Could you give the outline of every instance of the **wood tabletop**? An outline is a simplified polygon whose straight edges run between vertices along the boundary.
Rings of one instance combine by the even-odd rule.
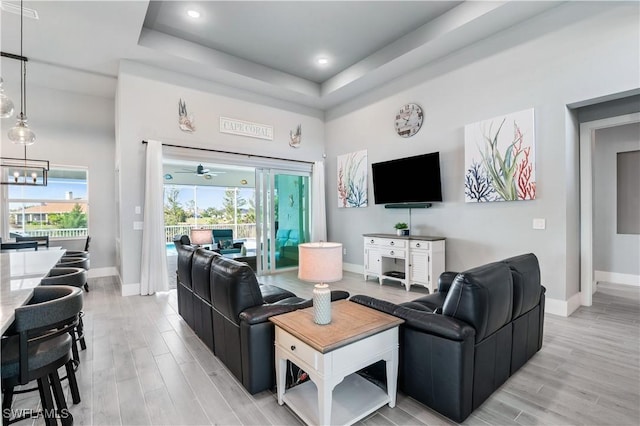
[[[405,321],[404,320],[347,300],[332,302],[331,323],[326,325],[318,325],[313,320],[313,307],[299,310],[284,314],[270,317],[270,321],[287,332],[291,334],[321,353],[326,353],[348,344],[397,326]]]

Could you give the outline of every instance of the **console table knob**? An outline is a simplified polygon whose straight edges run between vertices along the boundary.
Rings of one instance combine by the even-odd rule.
[[[293,352],[296,348],[295,345],[291,345],[291,349]]]
[[[420,247],[421,246],[419,242],[418,244],[417,242],[416,247]]]
[[[394,245],[394,241],[391,241],[390,244],[392,247]]]

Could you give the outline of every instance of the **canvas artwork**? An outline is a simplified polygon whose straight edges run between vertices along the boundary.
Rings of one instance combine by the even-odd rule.
[[[536,199],[534,119],[534,108],[470,124],[465,126],[465,202],[515,201]]]
[[[338,208],[355,207],[367,207],[368,198],[367,183],[367,149],[346,154],[337,157],[337,178]]]

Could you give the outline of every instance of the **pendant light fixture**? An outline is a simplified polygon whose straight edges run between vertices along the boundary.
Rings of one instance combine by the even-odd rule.
[[[27,146],[35,143],[35,133],[27,126],[26,107],[26,63],[29,59],[22,55],[23,51],[23,1],[21,0],[20,5],[21,16],[20,21],[20,55],[0,51],[1,56],[21,61],[21,77],[20,112],[17,117],[17,123],[8,133],[8,137],[12,142],[24,146],[24,158],[18,158],[0,157],[0,185],[48,186],[49,160],[27,159]],[[2,96],[2,112],[5,112],[5,100],[7,112],[13,109],[13,103],[0,92]]]
[[[26,105],[26,65],[27,59],[23,55],[23,0],[21,0],[20,5],[21,14],[20,15],[20,49],[21,71],[21,82],[20,105],[20,112],[17,117],[17,121],[15,126],[9,130],[8,135],[9,139],[15,144],[30,145],[34,143],[36,137],[34,132],[27,126]]]

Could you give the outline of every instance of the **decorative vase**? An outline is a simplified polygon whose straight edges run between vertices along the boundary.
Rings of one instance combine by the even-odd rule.
[[[403,229],[397,229],[397,236],[402,236],[403,234]]]

